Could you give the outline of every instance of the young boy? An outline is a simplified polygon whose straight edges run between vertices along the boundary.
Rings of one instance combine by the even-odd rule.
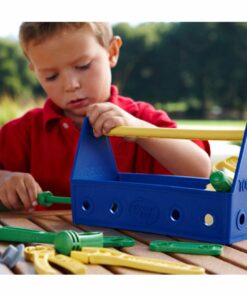
[[[70,175],[81,127],[85,116],[88,116],[96,137],[99,137],[117,126],[154,127],[154,126],[175,128],[176,124],[168,116],[165,112],[156,110],[149,104],[142,102],[136,102],[129,98],[120,96],[116,86],[111,85],[111,68],[116,67],[122,42],[120,37],[112,35],[111,26],[107,23],[23,23],[20,28],[20,40],[22,48],[29,61],[29,67],[35,74],[38,80],[48,96],[43,108],[37,108],[30,111],[23,116],[8,123],[0,129],[0,199],[4,206],[10,209],[25,209],[30,211],[37,207],[36,195],[43,190],[48,190],[57,195],[70,196]],[[209,157],[210,149],[207,141],[198,141],[167,139],[139,138],[129,141],[127,139],[111,137],[110,139],[119,171],[126,172],[152,173],[185,175],[205,177],[209,176],[211,166]]]

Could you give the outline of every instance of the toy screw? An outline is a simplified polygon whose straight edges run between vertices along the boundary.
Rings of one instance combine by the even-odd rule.
[[[49,191],[44,191],[46,192],[39,193],[37,198],[38,200],[38,204],[42,205],[46,207],[48,207],[52,205],[54,203],[67,204],[71,204],[71,198],[69,197],[65,197],[55,196]]]
[[[56,251],[65,255],[69,255],[72,250],[81,250],[81,248],[85,246],[98,247],[103,247],[103,233],[97,232],[88,232],[84,234],[80,234],[75,231],[71,230],[66,230],[60,232],[55,236],[54,243]]]
[[[210,182],[216,191],[223,192],[227,192],[231,191],[232,182],[229,177],[226,176],[223,171],[218,170],[214,172],[213,172],[210,177]]]

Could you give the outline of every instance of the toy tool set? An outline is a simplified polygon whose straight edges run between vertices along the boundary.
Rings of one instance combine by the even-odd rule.
[[[229,192],[209,191],[205,189],[210,180],[209,178],[204,178],[128,173],[118,172],[108,137],[104,136],[98,138],[94,137],[93,131],[87,118],[83,126],[74,163],[71,180],[73,223],[78,224],[100,226],[163,234],[210,242],[228,244],[247,238],[247,145],[246,140],[247,132],[239,131],[201,131],[184,133],[186,138],[197,139],[242,140],[241,151],[237,162],[234,176]],[[109,135],[126,136],[139,136],[146,137],[150,136],[147,128],[142,134],[139,129],[137,134],[133,128],[126,130],[120,127],[111,131]],[[158,133],[151,136],[166,137],[166,129],[158,129]],[[176,138],[178,130],[172,129],[170,137]],[[153,132],[157,132],[155,128]]]
[[[92,232],[78,233],[75,231],[69,230],[56,233],[20,228],[6,226],[0,228],[0,241],[7,241],[31,243],[48,243],[51,245],[36,245],[24,247],[23,243],[16,248],[10,245],[0,257],[0,264],[4,264],[10,268],[13,268],[23,255],[23,250],[27,260],[33,262],[35,270],[39,274],[57,274],[60,272],[51,266],[50,263],[72,274],[83,274],[87,273],[87,268],[85,264],[98,264],[122,266],[142,270],[160,273],[171,274],[204,274],[205,270],[201,267],[187,264],[130,255],[113,249],[109,249],[105,247],[131,247],[136,243],[132,238],[123,236],[103,236],[103,232]],[[220,255],[224,247],[207,244],[202,244],[193,246],[193,243],[188,244],[177,242],[154,241],[150,243],[150,250],[163,252],[166,245],[166,251],[170,252],[174,251],[186,253],[193,253],[203,255]]]

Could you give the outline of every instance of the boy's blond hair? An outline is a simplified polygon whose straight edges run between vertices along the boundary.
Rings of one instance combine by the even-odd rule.
[[[104,48],[108,49],[108,48],[113,37],[112,27],[111,27],[110,23],[104,22],[25,22],[21,24],[19,31],[19,37],[21,46],[25,54],[27,54],[27,48],[31,41],[35,43],[33,44],[38,44],[42,42],[48,38],[63,30],[68,30],[79,29],[85,27],[90,29],[93,33],[99,42]]]

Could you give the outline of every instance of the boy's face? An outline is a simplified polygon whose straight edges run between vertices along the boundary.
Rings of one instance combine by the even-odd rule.
[[[111,44],[108,50],[101,46],[91,31],[86,28],[60,32],[37,45],[31,43],[28,47],[27,52],[30,62],[30,68],[33,69],[41,85],[53,102],[64,110],[65,115],[71,118],[75,121],[82,121],[87,111],[88,106],[94,103],[107,101],[110,95],[111,75],[111,68],[116,65],[121,42],[118,42],[113,45]]]

